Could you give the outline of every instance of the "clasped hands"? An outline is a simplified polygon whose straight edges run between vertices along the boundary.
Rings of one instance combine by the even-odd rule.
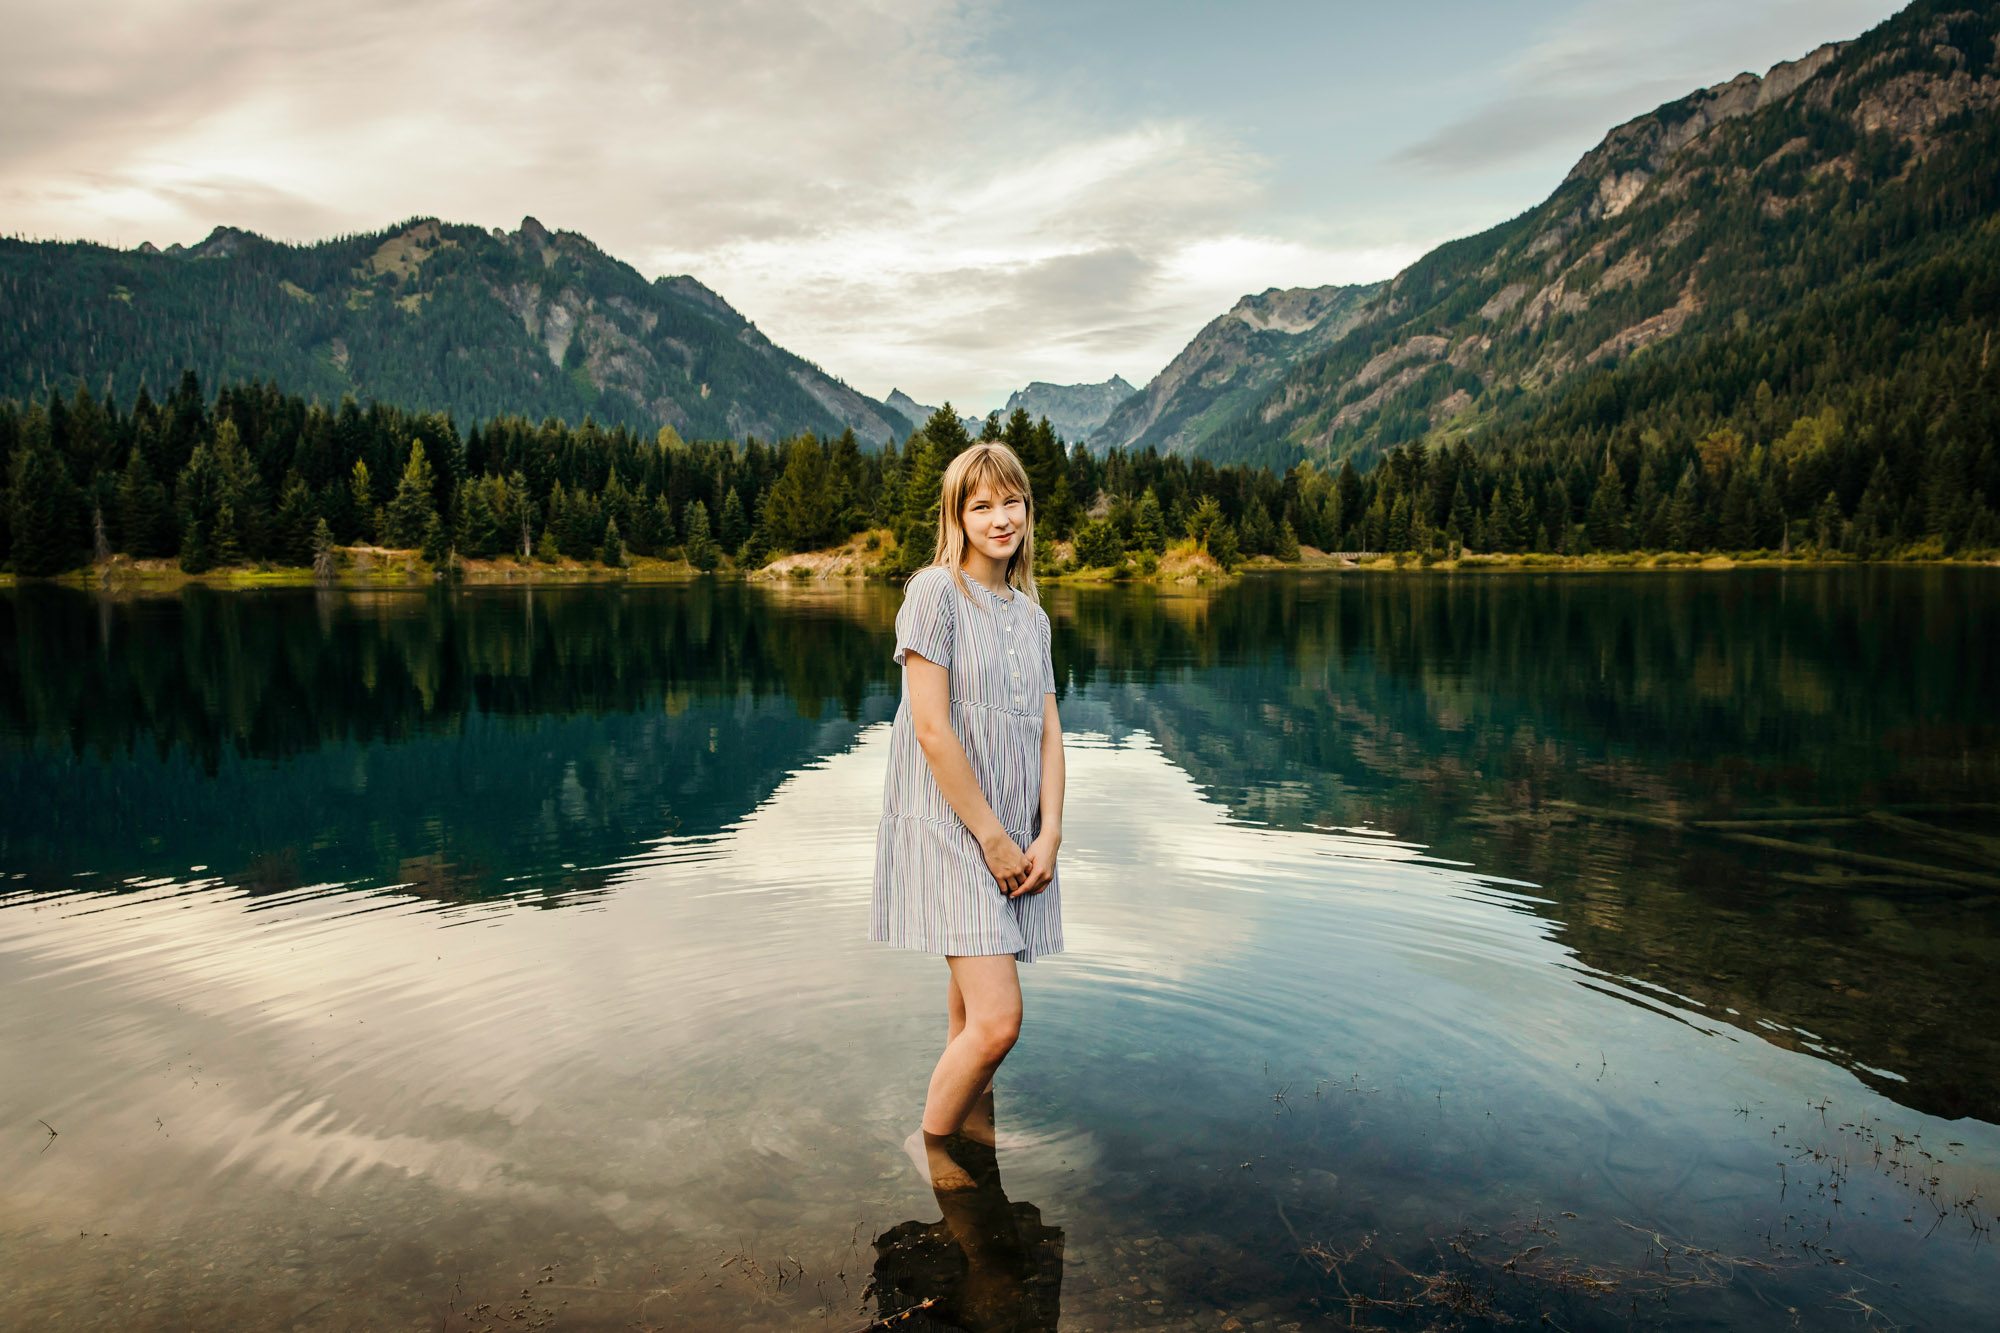
[[[1010,897],[1041,894],[1053,880],[1060,834],[1047,828],[1025,849],[1021,849],[1004,829],[998,829],[980,840],[982,853],[989,869],[1003,893]]]

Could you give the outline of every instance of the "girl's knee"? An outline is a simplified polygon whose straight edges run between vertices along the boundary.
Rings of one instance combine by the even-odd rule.
[[[1009,1015],[1001,1016],[968,1027],[967,1034],[977,1041],[980,1052],[988,1063],[997,1063],[1009,1053],[1019,1039],[1021,1019],[1019,1012]]]

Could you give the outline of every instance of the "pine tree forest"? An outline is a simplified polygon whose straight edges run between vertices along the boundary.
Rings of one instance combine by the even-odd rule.
[[[263,384],[230,385],[209,399],[192,372],[163,400],[141,388],[127,406],[83,387],[28,404],[0,403],[0,544],[16,574],[45,577],[115,557],[174,560],[190,574],[237,564],[323,568],[332,548],[370,545],[417,550],[441,568],[455,557],[624,564],[633,556],[685,559],[697,569],[759,566],[782,552],[820,549],[882,527],[897,538],[889,569],[907,572],[930,560],[941,471],[972,439],[949,404],[899,446],[864,451],[852,435],[720,442],[504,415],[461,430],[450,416],[345,400],[333,409]],[[1687,427],[1704,388],[1682,384],[1642,405],[1630,370],[1589,380],[1523,427],[1395,448],[1368,471],[1301,463],[1283,473],[1153,452],[1094,455],[1021,412],[988,416],[981,438],[1005,440],[1028,467],[1037,499],[1038,558],[1051,573],[1060,539],[1076,565],[1118,568],[1191,540],[1227,566],[1248,555],[1296,559],[1301,547],[1444,558],[1470,553],[1725,553],[1824,559],[1990,558],[2000,543],[2000,368],[1986,339],[1968,333],[1901,360],[1901,371],[1805,412],[1761,382],[1730,415]]]

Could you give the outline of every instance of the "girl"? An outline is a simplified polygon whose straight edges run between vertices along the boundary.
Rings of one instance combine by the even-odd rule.
[[[944,955],[949,968],[947,1045],[932,1075],[921,1128],[934,1179],[956,1175],[937,1151],[940,1138],[963,1130],[998,1066],[1017,1040],[1022,1009],[1017,964],[1062,949],[1056,858],[1061,836],[1064,766],[1050,655],[1050,620],[1038,605],[1033,570],[1033,506],[1028,478],[1017,456],[1003,444],[981,442],[955,458],[943,476],[935,562],[910,579],[897,621],[895,661],[905,669],[903,698],[893,724],[875,871],[871,939]],[[990,1143],[990,1113],[967,1132]]]

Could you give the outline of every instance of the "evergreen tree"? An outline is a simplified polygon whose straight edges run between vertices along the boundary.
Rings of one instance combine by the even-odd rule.
[[[906,466],[896,528],[902,572],[912,572],[930,563],[934,556],[944,461],[941,450],[932,440],[927,426],[924,431],[914,434],[908,444],[910,455]],[[931,418],[933,423],[950,411],[948,404]],[[961,437],[965,434],[961,425],[956,431]]]
[[[519,558],[524,563],[533,557],[533,549],[531,537],[535,511],[526,477],[517,468],[507,478],[506,493],[512,508],[505,525],[510,533],[517,533]],[[510,537],[510,543],[516,538]]]
[[[1886,459],[1879,457],[1856,509],[1853,525],[1856,552],[1864,557],[1883,555],[1894,539],[1895,508],[1892,493],[1894,484]]]
[[[617,468],[613,467],[601,497],[601,511],[607,523],[616,521],[623,532],[633,528],[633,497],[622,483]]]
[[[117,538],[119,547],[136,558],[160,558],[175,554],[177,543],[172,505],[165,487],[156,479],[143,450],[135,446],[120,477],[116,494]]]
[[[1811,529],[1813,542],[1819,552],[1826,553],[1838,550],[1840,543],[1842,520],[1837,495],[1830,489],[1815,511]]]
[[[349,474],[347,511],[345,515],[347,529],[343,536],[349,540],[363,544],[373,544],[378,534],[376,509],[370,473],[365,460],[357,457]]]
[[[1209,537],[1207,551],[1226,571],[1234,568],[1240,557],[1240,546],[1237,532],[1233,525],[1225,521],[1215,526]]]
[[[663,553],[676,543],[677,533],[671,506],[666,495],[662,494],[654,502],[654,524],[656,531],[656,553]]]
[[[206,572],[214,564],[210,549],[207,526],[197,517],[191,515],[185,520],[178,560],[179,568],[187,574],[198,574]]]
[[[929,442],[936,452],[939,472],[973,443],[954,407],[947,401],[936,409],[917,434]]]
[[[434,566],[443,566],[447,561],[451,552],[449,537],[443,521],[439,514],[433,509],[427,516],[421,537],[420,556],[426,562]]]
[[[1134,514],[1132,536],[1132,545],[1136,549],[1158,553],[1165,549],[1165,519],[1155,490],[1149,486],[1141,496]]]
[[[1667,514],[1664,525],[1666,542],[1671,549],[1684,552],[1696,549],[1696,531],[1699,509],[1699,499],[1694,464],[1690,462],[1684,466],[1672,497],[1667,506]]]
[[[1300,559],[1301,554],[1298,536],[1290,520],[1286,519],[1280,524],[1272,553],[1281,561],[1295,562]]]
[[[17,574],[46,577],[81,563],[85,551],[72,516],[76,497],[62,460],[44,438],[16,449],[9,479],[10,526],[13,536],[10,559]]]
[[[736,550],[749,534],[742,498],[735,487],[726,488],[718,523],[718,540],[725,550]],[[822,507],[827,503],[826,478],[822,470],[817,500]],[[831,526],[823,522],[819,531],[825,531]],[[811,447],[818,452],[816,439]],[[820,541],[816,540],[811,544],[818,545]]]
[[[1217,534],[1225,525],[1224,515],[1220,503],[1212,496],[1204,496],[1195,507],[1188,520],[1189,535],[1195,540],[1198,549],[1215,554],[1212,548]]]
[[[1271,554],[1276,548],[1278,535],[1267,508],[1260,499],[1252,499],[1246,511],[1241,531],[1241,540],[1244,551],[1250,554]]]
[[[311,563],[315,578],[321,581],[330,581],[336,572],[335,543],[331,528],[325,519],[321,517],[315,525],[312,537],[312,552]]]
[[[1646,550],[1660,550],[1665,544],[1664,500],[1653,461],[1650,455],[1642,462],[1634,491],[1630,517],[1631,527],[1638,546]]]
[[[1459,470],[1456,477],[1451,504],[1446,521],[1447,529],[1454,542],[1460,543],[1476,524],[1478,512],[1467,489],[1465,471]]]
[[[701,500],[693,500],[687,507],[683,519],[685,559],[696,569],[705,572],[714,570],[720,562],[720,551],[711,534],[707,508]]]
[[[1083,568],[1115,567],[1124,559],[1124,547],[1115,527],[1108,519],[1089,520],[1078,530],[1075,543],[1078,563]]]
[[[223,503],[216,511],[212,529],[208,536],[208,557],[212,567],[234,567],[244,562],[244,554],[239,535],[240,529],[235,507],[232,503]]]
[[[786,467],[767,493],[761,512],[772,541],[788,551],[808,550],[821,546],[831,537],[834,515],[827,503],[831,482],[829,463],[814,436],[806,435],[792,442]]]
[[[1616,467],[1608,458],[1589,506],[1586,521],[1587,536],[1592,549],[1603,552],[1618,552],[1628,548],[1625,525],[1623,481]]]
[[[1752,543],[1756,548],[1773,549],[1780,547],[1786,540],[1784,509],[1769,466],[1761,466],[1754,470],[1754,479],[1750,484],[1750,507]]]
[[[1757,545],[1751,492],[1745,468],[1735,468],[1724,490],[1717,535],[1719,544],[1723,550],[1740,551],[1747,550]]]
[[[760,502],[758,520],[752,524],[750,534],[735,553],[738,568],[746,570],[759,569],[769,562],[774,546],[768,515],[771,492],[766,492],[764,500]]]
[[[396,491],[385,513],[383,534],[384,544],[392,548],[405,549],[418,546],[424,541],[429,522],[436,514],[432,493],[434,478],[421,440],[414,440]]]
[[[595,497],[579,484],[570,489],[565,496],[558,487],[552,494],[550,525],[557,533],[559,545],[564,555],[574,559],[587,561],[596,559],[603,543],[604,515]]]
[[[311,563],[314,552],[315,529],[321,521],[315,513],[310,490],[298,473],[292,473],[287,479],[281,498],[271,554],[280,563],[291,566],[304,567]]]
[[[1411,505],[1408,495],[1398,495],[1390,508],[1384,540],[1384,549],[1394,552],[1404,552],[1412,549],[1411,516]]]
[[[866,495],[868,467],[853,431],[849,428],[843,431],[829,451],[829,486],[828,505],[835,515],[834,537],[841,538],[867,525],[872,508]],[[767,550],[771,537],[768,527],[764,533]]]
[[[461,555],[478,559],[488,559],[498,554],[503,543],[497,515],[489,496],[489,487],[483,482],[475,480],[462,483],[456,507],[459,516],[456,546]]]

